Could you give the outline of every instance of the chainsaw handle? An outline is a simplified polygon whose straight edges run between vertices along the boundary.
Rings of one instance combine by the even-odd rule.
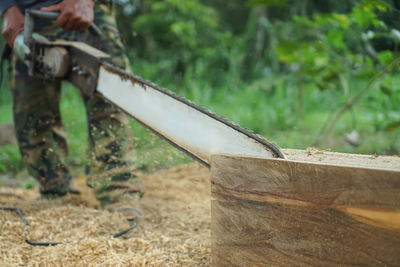
[[[26,10],[25,15],[24,36],[24,43],[28,45],[32,39],[32,36],[34,28],[34,20],[36,19],[40,19],[55,20],[59,17],[60,13],[58,12],[51,12],[38,10],[28,9],[30,10]],[[96,24],[92,23],[91,24],[88,29],[92,34],[98,37],[100,37],[102,34],[101,30],[98,28]]]
[[[26,11],[26,13],[27,13],[31,16],[35,18],[42,19],[54,20],[58,18],[60,14],[59,12],[51,12],[38,10],[31,9]]]

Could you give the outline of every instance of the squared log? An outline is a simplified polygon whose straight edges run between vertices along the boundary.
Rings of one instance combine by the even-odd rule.
[[[359,156],[360,161],[371,168],[352,166],[350,160],[335,165],[324,162],[300,161],[276,159],[266,159],[220,155],[213,155],[211,166],[212,185],[211,208],[212,256],[213,266],[281,266],[364,265],[375,266],[379,265],[400,266],[400,159],[387,157],[379,159],[387,163],[368,162],[367,157]],[[334,157],[341,157],[339,153],[331,153]],[[329,163],[333,160],[325,160]]]

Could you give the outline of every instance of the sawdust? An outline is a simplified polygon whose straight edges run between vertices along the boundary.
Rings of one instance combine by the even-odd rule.
[[[321,150],[317,148],[309,148],[306,150],[284,149],[283,148],[283,152],[289,160],[306,162],[313,163],[320,163],[333,165],[348,166],[360,167],[365,168],[386,169],[395,170],[400,170],[400,157],[396,156],[370,155],[355,154],[343,153],[332,152]]]
[[[123,237],[113,239],[112,235],[129,226],[129,222],[119,216],[100,209],[96,209],[97,203],[86,187],[82,178],[75,181],[80,190],[87,190],[80,196],[69,195],[58,200],[45,200],[40,198],[38,192],[19,188],[0,188],[0,205],[17,206],[21,208],[30,225],[29,232],[25,232],[23,223],[15,212],[0,211],[0,266],[208,266],[210,262],[211,245],[210,232],[210,203],[209,170],[195,163],[144,176],[143,181],[147,187],[147,192],[142,202],[145,214],[138,227]],[[36,241],[46,241],[69,242],[53,247],[34,247],[25,243],[25,238]]]

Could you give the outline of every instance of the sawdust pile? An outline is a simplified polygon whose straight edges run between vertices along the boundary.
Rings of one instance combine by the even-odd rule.
[[[25,232],[23,222],[14,211],[0,211],[0,266],[132,266],[208,266],[210,262],[211,245],[210,234],[210,189],[209,184],[210,174],[208,169],[194,163],[142,177],[148,189],[142,203],[145,214],[138,227],[123,237],[113,239],[112,235],[129,226],[129,222],[117,215],[95,208],[98,204],[88,192],[78,196],[69,195],[57,200],[42,200],[36,191],[11,188],[0,188],[0,206],[8,205],[20,207],[29,223],[29,232]],[[51,247],[34,247],[25,243],[25,238],[36,241],[54,241],[67,243]],[[81,190],[87,190],[82,179],[77,179],[76,184]]]

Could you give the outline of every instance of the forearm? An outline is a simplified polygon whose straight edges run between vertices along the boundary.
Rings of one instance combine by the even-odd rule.
[[[17,5],[15,1],[13,0],[1,0],[0,3],[0,15],[2,16],[5,12],[8,9],[13,6],[16,6]]]

